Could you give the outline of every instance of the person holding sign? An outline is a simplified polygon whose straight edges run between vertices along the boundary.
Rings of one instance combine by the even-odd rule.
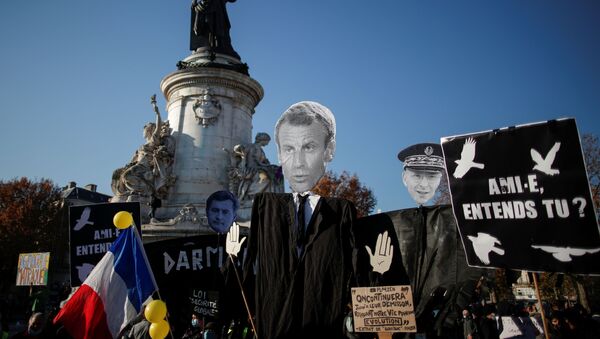
[[[442,174],[445,168],[441,147],[439,144],[431,143],[421,143],[407,147],[398,154],[398,159],[404,163],[402,176],[403,182],[407,189],[411,197],[419,206],[425,204],[434,196],[442,178]]]
[[[254,279],[254,307],[249,307],[255,313],[258,338],[342,338],[344,311],[350,299],[349,289],[352,285],[354,246],[353,224],[356,212],[351,202],[343,199],[322,197],[310,192],[325,172],[326,165],[333,159],[335,148],[335,119],[330,110],[319,103],[304,101],[292,105],[280,117],[275,128],[275,137],[284,175],[288,180],[293,193],[258,193],[254,199],[247,257],[245,261],[245,281],[251,284]],[[228,242],[237,240],[228,238]]]

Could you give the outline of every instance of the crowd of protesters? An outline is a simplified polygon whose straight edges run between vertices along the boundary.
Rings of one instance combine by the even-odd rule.
[[[457,335],[457,338],[474,339],[499,339],[504,330],[502,318],[509,318],[522,335],[515,336],[503,335],[504,338],[522,338],[541,339],[545,338],[540,312],[535,303],[511,303],[503,302],[497,305],[490,304],[483,306],[476,304],[464,309],[462,313],[463,317],[459,320],[458,329],[462,335]],[[543,304],[549,339],[568,339],[572,338],[583,339],[600,338],[600,319],[593,317],[579,304],[560,303],[556,302],[551,305]]]
[[[21,338],[47,338],[66,339],[70,337],[59,327],[53,324],[52,320],[60,308],[60,299],[64,300],[71,291],[64,286],[54,286],[44,293],[34,291],[24,298],[14,296],[2,298],[0,305],[0,339]],[[522,334],[513,338],[524,338],[541,339],[545,337],[542,331],[541,313],[536,303],[515,303],[501,302],[497,304],[473,304],[459,311],[460,316],[456,324],[454,334],[449,333],[447,338],[484,339],[499,339],[504,330],[502,318],[510,318]],[[583,339],[600,338],[600,318],[591,316],[580,304],[556,303],[543,305],[549,339],[558,339],[579,338]],[[178,329],[173,332],[182,333],[173,338],[190,339],[253,339],[253,332],[249,323],[236,321],[220,322],[191,313],[187,328]],[[145,319],[142,312],[130,325],[121,332],[120,337],[128,339],[150,338],[149,331],[149,324]],[[346,331],[348,338],[373,338],[375,335],[353,333]]]

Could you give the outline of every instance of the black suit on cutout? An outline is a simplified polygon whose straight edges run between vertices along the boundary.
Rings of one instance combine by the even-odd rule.
[[[305,250],[298,258],[296,243],[295,205],[292,194],[269,193],[255,195],[253,206],[248,251],[245,263],[245,278],[246,286],[254,286],[254,309],[257,329],[259,338],[306,338],[311,335],[315,337],[342,338],[343,321],[346,306],[350,300],[350,287],[354,285],[355,254],[353,224],[356,213],[354,206],[348,200],[321,197],[316,205],[307,227]]]

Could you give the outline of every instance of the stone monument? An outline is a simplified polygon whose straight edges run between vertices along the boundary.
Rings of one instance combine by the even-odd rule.
[[[172,173],[175,151],[175,141],[168,121],[162,121],[159,110],[156,104],[156,96],[152,95],[151,101],[156,117],[156,123],[149,122],[144,126],[143,131],[146,142],[136,150],[130,162],[125,166],[114,171],[111,184],[112,191],[115,195],[111,200],[112,202],[127,201],[137,201],[150,204],[152,214],[159,202],[167,197],[169,189],[176,180],[176,176]]]
[[[238,212],[238,220],[243,221],[249,220],[252,203],[255,194],[263,192],[279,192],[283,193],[283,174],[280,166],[271,164],[267,158],[262,148],[268,144],[271,138],[267,133],[261,132],[256,134],[254,143],[248,144],[238,144],[231,150],[225,150],[230,154],[231,162],[227,170],[229,181],[229,191],[236,195],[240,203],[240,209]]]
[[[240,203],[237,220],[243,224],[249,219],[253,194],[264,191],[283,191],[283,179],[279,167],[270,164],[262,149],[271,138],[265,133],[258,133],[256,139],[252,144],[252,118],[256,106],[264,96],[262,86],[248,75],[248,66],[243,63],[231,45],[229,34],[230,25],[225,4],[232,0],[193,0],[191,10],[191,36],[190,43],[191,55],[177,63],[178,70],[164,77],[160,85],[167,102],[166,107],[168,120],[163,122],[153,100],[157,122],[145,125],[144,132],[147,141],[136,153],[130,163],[114,172],[112,185],[115,196],[112,201],[141,201],[143,222],[142,229],[145,242],[214,232],[208,226],[205,213],[206,198],[215,191],[228,190],[237,195]]]

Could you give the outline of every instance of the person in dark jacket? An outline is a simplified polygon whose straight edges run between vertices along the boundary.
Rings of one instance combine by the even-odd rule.
[[[31,315],[28,322],[28,326],[25,330],[14,335],[12,338],[17,339],[31,339],[44,338],[48,336],[44,333],[45,325],[45,319],[43,313],[37,312]]]
[[[463,316],[463,335],[464,339],[476,339],[478,338],[478,334],[476,325],[474,320],[473,317],[468,309],[464,309],[462,312]]]
[[[182,339],[200,339],[202,338],[203,324],[202,320],[197,313],[193,312],[191,318],[190,325],[185,332],[182,337]]]
[[[550,322],[550,326],[548,326],[548,337],[551,339],[563,339],[568,338],[566,331],[564,322],[564,318],[562,312],[554,311],[551,316]]]
[[[491,307],[484,307],[483,311],[484,311],[483,317],[479,318],[480,323],[479,326],[479,333],[481,339],[499,339],[500,331],[499,331],[496,317],[494,309]]]

